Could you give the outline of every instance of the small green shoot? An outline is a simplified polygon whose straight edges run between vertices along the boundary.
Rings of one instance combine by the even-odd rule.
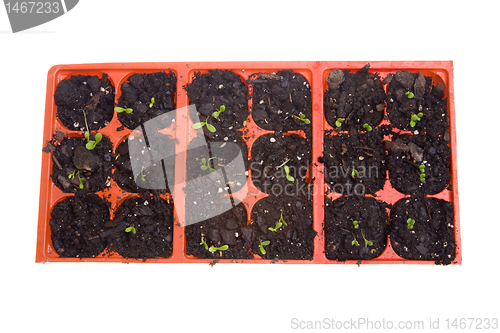
[[[269,240],[263,241],[262,242],[259,236],[260,247],[258,248],[260,248],[260,252],[264,255],[266,254],[266,250],[265,250],[264,246],[268,246],[270,243],[270,241]]]
[[[202,164],[200,167],[200,169],[204,171],[208,169],[210,169],[211,172],[215,172],[216,170],[209,165],[210,160],[211,160],[215,157],[208,159],[208,163],[207,165],[207,160],[206,158],[202,158],[201,160]]]
[[[364,125],[363,123],[363,128],[367,130],[368,132],[372,131],[372,127],[367,123],[365,123]]]
[[[153,107],[155,102],[155,98],[153,97],[152,96],[149,106],[149,108],[152,108]]]
[[[192,127],[194,129],[199,129],[203,127],[204,126],[206,126],[209,131],[213,133],[216,132],[216,128],[212,125],[208,123],[208,118],[210,117],[207,117],[207,120],[205,122],[201,122],[193,124]]]
[[[417,121],[420,121],[423,116],[423,114],[424,113],[420,112],[417,114],[412,114],[411,116],[410,125],[412,128],[415,127]]]
[[[408,91],[404,94],[410,99],[413,99],[414,98],[414,94],[412,92]]]
[[[285,164],[288,163],[290,160],[290,158],[289,158],[283,162],[283,163],[276,167],[276,169],[283,167],[284,170],[286,175],[286,179],[291,182],[294,182],[295,180],[295,178],[294,177],[290,175],[290,168]]]
[[[356,238],[354,234],[354,233],[351,232],[353,236],[354,239],[353,240],[351,243],[351,245],[355,246],[359,246],[359,243]]]
[[[136,230],[134,224],[131,225],[125,229],[125,232],[129,233],[132,232],[134,234],[136,234]]]
[[[344,122],[345,119],[343,118],[338,118],[335,123],[336,127],[341,127],[343,122]]]
[[[200,244],[200,245],[204,245],[205,249],[206,250],[210,249],[209,248],[206,242],[206,241],[203,240]]]
[[[224,245],[219,247],[211,246],[208,250],[208,251],[213,253],[217,251],[217,250],[222,251],[224,251],[228,249],[229,247],[228,245]]]
[[[420,181],[423,182],[425,181],[425,166],[426,165],[422,164],[420,165],[419,166],[420,175],[419,173],[420,178]]]
[[[287,226],[288,226],[286,222],[283,217],[283,212],[281,212],[281,216],[279,220],[276,224],[274,228],[270,227],[267,229],[273,232],[275,232],[284,225]]]
[[[305,114],[301,114],[300,116],[293,115],[291,115],[295,118],[302,121],[306,124],[310,124],[312,122],[307,118],[306,118]]]
[[[145,181],[146,174],[144,172],[144,165],[141,169],[141,179],[144,183]]]
[[[354,164],[353,162],[351,176],[354,178],[358,173],[358,169],[357,171],[354,165]]]
[[[82,189],[84,188],[83,180],[84,182],[85,178],[84,177],[80,177],[79,171],[77,171],[76,169],[67,177],[70,179],[74,179],[75,177],[75,171],[77,175],[79,180],[79,188]]]
[[[408,229],[413,229],[415,221],[414,219],[410,218],[408,218],[407,221]]]
[[[351,220],[353,223],[354,228],[357,229],[359,228],[359,221],[351,219]]]
[[[90,132],[88,131],[86,131],[84,135],[88,142],[87,141],[86,148],[89,150],[93,150],[96,146],[102,139],[102,135],[101,133],[97,133],[95,134],[95,138],[94,140],[90,140]]]
[[[74,179],[75,175],[75,172],[78,170],[74,169],[74,171],[69,175],[68,176],[69,179]]]
[[[243,126],[246,127],[247,123],[246,119],[243,123]]]
[[[131,108],[127,108],[117,107],[113,110],[118,113],[125,112],[128,114],[132,113],[133,111],[133,109]]]
[[[362,230],[361,229],[361,233],[365,243],[365,247],[369,246],[373,246],[373,243],[369,240],[366,239]]]
[[[212,116],[215,118],[218,118],[221,113],[225,111],[225,106],[223,105],[221,105],[219,109],[217,111],[213,112]]]

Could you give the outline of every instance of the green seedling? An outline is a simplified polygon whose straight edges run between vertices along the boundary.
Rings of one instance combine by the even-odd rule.
[[[369,246],[373,246],[373,243],[369,240],[366,239],[362,230],[361,229],[361,233],[365,243],[365,247]]]
[[[266,254],[266,250],[265,250],[264,246],[267,246],[271,243],[270,242],[269,240],[263,241],[262,242],[259,236],[260,247],[259,245],[260,251],[264,256]]]
[[[276,224],[274,228],[270,227],[267,229],[273,232],[275,232],[284,225],[287,226],[288,226],[286,222],[283,217],[283,212],[281,212],[281,216],[279,220]]]
[[[408,229],[413,229],[415,221],[414,219],[410,218],[408,218],[407,221]]]
[[[155,98],[153,96],[150,101],[149,108],[152,108],[153,107],[155,102]]]
[[[243,123],[243,126],[246,127],[247,123],[246,119]]]
[[[224,251],[228,249],[229,247],[228,245],[224,245],[219,247],[211,246],[208,250],[208,251],[213,253],[217,251],[217,250],[222,251]]]
[[[343,118],[338,118],[335,123],[336,127],[341,127],[343,122],[344,122],[345,119]]]
[[[219,117],[220,114],[225,111],[225,106],[223,105],[221,105],[219,109],[217,111],[213,112],[212,116],[215,118]]]
[[[201,122],[193,124],[192,127],[194,129],[199,129],[203,127],[204,126],[206,126],[209,131],[213,133],[216,132],[216,128],[212,125],[208,123],[208,118],[210,117],[207,117],[207,120],[205,122]]]
[[[408,91],[404,94],[410,99],[414,98],[414,94],[412,92]]]
[[[410,125],[412,128],[415,127],[417,121],[420,121],[423,116],[423,114],[424,113],[420,112],[417,114],[412,114],[411,116]]]
[[[358,174],[358,170],[356,170],[355,165],[354,167],[354,163],[352,166],[352,170],[351,175],[353,178]]]
[[[419,173],[420,178],[420,181],[423,182],[425,181],[425,166],[426,165],[422,164],[420,165],[419,166],[420,175]]]
[[[90,132],[87,121],[86,116],[86,114],[84,110],[81,111],[83,111],[85,123],[87,131],[84,134],[84,136],[87,140],[86,148],[89,150],[93,150],[98,143],[102,140],[102,134],[100,133],[96,133],[95,136],[95,140],[90,140]]]
[[[141,179],[144,183],[145,181],[146,174],[144,172],[144,165],[141,169]]]
[[[363,123],[363,128],[367,130],[368,132],[373,130],[372,129],[372,128],[369,124],[365,123],[364,125]]]
[[[132,232],[133,234],[137,234],[136,233],[135,225],[133,224],[131,225],[125,229],[125,232],[129,233]]]
[[[201,158],[202,166],[200,166],[200,169],[204,171],[208,169],[210,169],[211,172],[215,172],[216,170],[213,168],[208,164],[207,165],[207,159],[205,158]],[[216,157],[211,157],[213,158],[208,159],[208,163],[211,162],[209,161],[213,159]]]
[[[82,189],[84,188],[83,180],[84,182],[85,178],[84,177],[80,177],[79,171],[77,171],[76,169],[67,177],[70,179],[74,179],[75,177],[75,171],[77,175],[79,180],[79,188]]]
[[[355,246],[359,246],[359,243],[356,238],[354,234],[354,233],[351,232],[353,236],[354,239],[353,240],[351,243],[351,245]]]
[[[351,219],[352,222],[355,229],[358,229],[359,227],[359,221]]]
[[[276,169],[283,167],[284,170],[286,175],[286,179],[291,182],[294,182],[295,180],[295,178],[294,177],[290,175],[290,168],[285,164],[288,163],[290,160],[290,158],[289,158],[283,162],[283,163],[276,167]]]
[[[302,121],[306,124],[310,124],[312,122],[303,114],[299,115],[301,116],[291,115],[295,118]]]
[[[113,110],[118,113],[125,112],[128,114],[132,113],[133,111],[133,109],[131,108],[127,108],[117,107]]]
[[[203,240],[200,244],[200,245],[204,245],[205,249],[206,250],[210,249],[209,248],[206,242],[206,241]]]

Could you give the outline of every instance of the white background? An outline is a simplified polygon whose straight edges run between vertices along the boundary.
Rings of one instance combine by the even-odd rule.
[[[498,186],[497,164],[499,119],[498,93],[499,25],[498,12],[492,1],[305,1],[297,2],[249,1],[166,1],[82,0],[73,10],[53,21],[21,33],[11,34],[6,11],[0,7],[0,41],[1,203],[0,246],[0,332],[291,332],[291,317],[306,320],[369,318],[373,320],[423,320],[427,325],[430,318],[441,318],[441,329],[446,318],[465,317],[500,317],[498,277],[494,271],[500,250],[499,205],[494,191]],[[44,105],[47,70],[57,64],[117,62],[223,61],[246,61],[274,60],[454,60],[461,226],[464,264],[460,266],[408,265],[366,265],[361,267],[340,265],[216,265],[213,269],[205,264],[137,264],[61,263],[35,264],[35,252]]]

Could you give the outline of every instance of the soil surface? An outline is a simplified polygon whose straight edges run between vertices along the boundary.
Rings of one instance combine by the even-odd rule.
[[[249,116],[248,103],[247,86],[239,75],[231,71],[225,70],[210,70],[206,73],[196,72],[192,81],[184,87],[190,100],[190,104],[195,104],[197,112],[197,118],[194,114],[190,117],[195,123],[199,117],[199,122],[207,122],[215,127],[216,132],[210,132],[207,128],[207,126],[203,126],[203,133],[212,141],[232,141],[235,139],[241,138],[242,134],[240,130],[245,127],[244,123]],[[225,111],[221,112],[217,117],[212,116],[214,112],[220,110],[221,105],[224,105]]]
[[[324,96],[324,110],[326,119],[332,128],[343,130],[349,130],[354,127],[359,130],[363,130],[363,125],[368,124],[373,127],[377,126],[382,120],[384,115],[385,101],[386,95],[379,76],[377,73],[373,74],[368,73],[370,65],[368,64],[355,73],[350,73],[350,70],[345,70],[335,69],[330,72],[326,80],[328,87]],[[343,119],[342,125],[338,129],[335,122],[340,118]]]
[[[356,196],[342,196],[332,202],[330,198],[325,198],[325,253],[327,258],[340,261],[351,260],[366,260],[376,258],[385,250],[387,243],[387,236],[389,229],[387,212],[386,211],[387,204],[370,197]],[[354,221],[358,221],[358,225],[356,229]],[[372,246],[367,242],[372,242]],[[352,242],[356,240],[357,244]]]
[[[312,121],[312,112],[311,91],[310,84],[304,76],[292,70],[280,70],[276,74],[264,73],[256,73],[251,75],[247,83],[253,85],[252,100],[252,115],[253,119],[258,126],[266,130],[285,131],[302,129],[309,133],[312,129],[311,123],[307,124],[302,120],[298,119],[303,115],[310,121]]]
[[[252,180],[255,186],[262,192],[276,196],[285,195],[289,192],[295,193],[307,187],[309,168],[311,161],[311,142],[297,135],[286,135],[279,133],[265,135],[258,138],[254,143],[252,148],[251,159]],[[288,175],[293,178],[287,178],[285,166],[289,169]]]
[[[106,224],[107,230],[101,235],[111,243],[110,249],[117,252],[125,258],[165,258],[170,256],[172,252],[173,228],[173,201],[168,202],[160,197],[157,192],[151,196],[146,196],[135,199],[126,199],[117,209],[113,219],[110,223]],[[128,227],[134,227],[136,232],[135,235],[132,231],[126,232]]]
[[[118,101],[118,107],[127,108],[132,108],[134,112],[128,113],[124,112],[118,113],[118,120],[126,127],[130,129],[134,129],[149,120],[169,111],[175,110],[176,106],[175,102],[175,98],[177,78],[175,73],[171,71],[167,73],[163,71],[149,74],[141,74],[137,73],[130,76],[127,81],[121,85],[121,95]],[[155,102],[150,106],[152,97]]]
[[[388,151],[388,162],[389,178],[392,186],[397,190],[405,194],[422,195],[430,195],[438,193],[445,189],[450,182],[451,178],[450,164],[451,150],[444,138],[440,137],[433,137],[426,135],[412,135],[402,134],[400,135],[395,133],[392,138],[391,142],[386,141],[385,146]],[[425,175],[425,180],[421,181],[419,165],[425,165],[424,173]]]
[[[73,76],[60,82],[57,87],[54,97],[57,108],[57,118],[61,121],[64,126],[70,130],[83,131],[87,130],[86,123],[89,130],[97,130],[103,128],[113,119],[115,90],[106,73],[100,78],[97,76],[83,75]]]
[[[62,140],[55,148],[52,158],[53,162],[52,171],[52,179],[55,185],[64,192],[69,193],[73,193],[82,191],[87,192],[96,192],[102,190],[110,185],[111,174],[113,165],[114,155],[112,152],[112,145],[110,139],[103,136],[102,140],[97,144],[93,150],[88,150],[85,146],[87,142],[86,138],[76,137],[69,137]],[[82,178],[83,190],[80,186],[80,178]],[[71,174],[75,175],[72,179],[68,178]],[[91,135],[89,139],[94,140],[94,135]]]
[[[251,219],[251,225],[254,229],[253,240],[253,252],[261,257],[268,259],[276,259],[287,260],[291,259],[312,260],[314,251],[314,238],[317,232],[313,230],[312,205],[312,195],[310,187],[308,191],[309,196],[295,195],[290,196],[284,195],[276,197],[272,196],[262,199],[255,204],[252,210]],[[260,244],[269,240],[269,245],[263,246],[265,253],[262,253]],[[276,228],[278,222],[283,215],[283,221],[281,227]],[[268,228],[274,228],[277,230],[273,231]]]
[[[404,198],[395,203],[391,211],[391,229],[390,234],[391,244],[397,254],[406,259],[415,260],[435,260],[436,264],[448,265],[455,259],[456,246],[454,238],[454,217],[453,204],[444,200],[432,198]],[[409,229],[408,222],[409,217],[414,220],[413,228]]]
[[[398,129],[425,132],[430,136],[449,135],[449,119],[447,113],[447,99],[443,99],[445,86],[439,82],[434,85],[432,77],[426,77],[421,72],[417,73],[411,73],[407,71],[397,71],[396,74],[390,74],[384,79],[384,83],[388,83],[387,90],[387,113],[390,120]],[[424,114],[419,121],[415,121],[415,126],[411,128],[410,121],[413,114],[418,115],[420,112]],[[413,95],[412,99],[407,95],[410,91]]]
[[[337,136],[325,134],[324,149],[325,181],[330,186],[330,190],[346,195],[354,190],[359,194],[373,194],[383,188],[386,178],[386,154],[382,140],[384,134],[377,128],[369,132],[363,133],[358,133],[356,129],[351,130],[350,135],[341,133]]]
[[[233,208],[215,217],[196,223],[186,226],[185,230],[186,240],[186,254],[194,256],[198,258],[233,259],[250,259],[254,257],[251,251],[251,245],[253,238],[253,228],[247,226],[247,213],[244,205],[240,203]],[[224,245],[228,245],[228,250],[218,250],[210,253],[209,248],[213,246],[218,248]]]
[[[87,194],[80,192],[74,196],[66,198],[54,206],[49,224],[51,228],[51,237],[53,246],[57,253],[62,257],[92,258],[103,252],[108,243],[98,235],[105,229],[105,223],[108,223],[110,219],[109,208],[110,203],[93,194]]]

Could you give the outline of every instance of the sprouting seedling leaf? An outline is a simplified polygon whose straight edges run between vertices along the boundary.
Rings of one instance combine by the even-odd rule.
[[[247,123],[246,119],[243,123],[243,126],[246,127]]]
[[[136,233],[135,225],[133,224],[131,225],[125,229],[125,232],[129,233],[132,232],[133,234],[137,234]]]
[[[94,139],[95,140],[90,140],[90,134],[87,130],[87,132],[85,132],[85,137],[88,141],[86,145],[86,148],[89,150],[93,150],[96,146],[102,139],[102,134],[100,133],[96,133]]]
[[[413,229],[415,222],[415,220],[411,218],[408,218],[407,221],[408,229]]]
[[[423,182],[425,181],[425,166],[426,165],[422,164],[418,166],[420,172],[419,177],[420,177],[420,181]]]
[[[420,112],[417,114],[412,114],[411,117],[410,121],[410,125],[412,128],[415,127],[417,121],[420,121],[423,116],[423,114],[424,113]]]
[[[141,171],[141,175],[140,173],[141,177],[141,179],[144,183],[145,181],[146,174],[144,172],[144,166],[142,166]]]
[[[363,123],[363,128],[367,130],[368,132],[372,131],[372,127],[367,123],[365,123],[364,125]]]
[[[365,247],[369,246],[373,246],[373,242],[369,241],[371,240],[366,239],[366,237],[364,235],[363,230],[361,230],[361,233],[365,243]]]
[[[294,182],[295,180],[295,178],[289,174],[290,172],[290,170],[288,166],[287,165],[283,165],[285,166],[283,167],[286,175],[286,179],[291,182]]]
[[[410,99],[414,98],[414,94],[412,92],[408,91],[404,94]]]
[[[209,159],[208,160],[208,164],[206,158],[202,158],[201,160],[202,164],[200,167],[200,169],[204,171],[208,169],[210,169],[211,172],[215,172],[216,170],[209,165],[210,160],[214,159],[214,157],[213,157]]]
[[[359,221],[351,219],[352,222],[355,229],[358,229],[359,227]]]
[[[351,175],[353,178],[358,174],[358,170],[356,170],[355,165],[354,167],[354,163],[352,166],[352,170]]]
[[[79,179],[79,188],[81,189],[85,188],[84,187],[83,181],[86,179],[84,177],[80,177],[79,175],[79,171],[78,173]]]
[[[281,216],[277,223],[276,224],[274,228],[273,227],[269,227],[268,230],[275,232],[284,225],[287,226],[288,226],[286,222],[283,218],[283,213],[281,210]]]
[[[345,119],[343,118],[338,118],[335,123],[336,127],[341,127],[343,122],[344,122]]]
[[[205,249],[206,250],[210,249],[209,248],[206,242],[206,241],[203,240],[200,244],[200,245],[204,245]]]
[[[259,236],[260,247],[259,245],[260,252],[264,255],[266,254],[266,250],[265,250],[264,246],[268,246],[270,243],[270,241],[266,240],[267,241],[262,241]]]
[[[219,250],[220,251],[224,251],[228,249],[229,247],[228,245],[224,245],[220,247],[211,246],[208,250],[213,253]]]
[[[359,246],[359,243],[356,238],[354,234],[354,233],[351,232],[351,235],[352,233],[354,239],[353,240],[351,243],[351,245],[355,246]]]
[[[125,112],[128,114],[132,113],[133,111],[133,109],[131,108],[125,108],[119,107],[115,107],[114,111],[118,113]]]
[[[192,127],[194,129],[199,129],[203,127],[204,126],[206,126],[209,131],[213,133],[216,132],[216,128],[212,125],[208,123],[208,116],[207,119],[205,122],[201,122],[193,124]]]
[[[225,111],[225,106],[223,105],[221,105],[219,109],[217,111],[213,112],[212,116],[215,118],[219,117],[220,114]]]
[[[149,104],[149,108],[152,108],[153,107],[155,102],[155,98],[153,97],[152,97]]]
[[[74,169],[74,171],[70,174],[68,176],[69,179],[74,179],[76,171],[76,169]]]
[[[312,122],[307,118],[306,118],[305,114],[301,114],[300,116],[293,115],[291,115],[295,118],[302,121],[306,124],[310,124]]]

